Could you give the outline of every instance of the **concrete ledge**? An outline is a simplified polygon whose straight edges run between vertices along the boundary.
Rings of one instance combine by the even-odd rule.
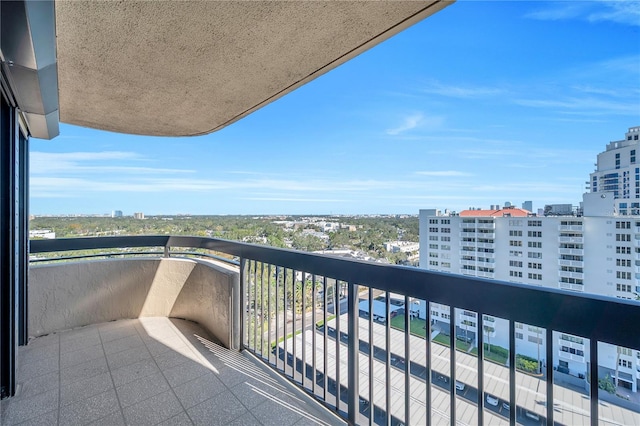
[[[239,270],[230,265],[202,260],[167,258],[158,259],[137,258],[98,260],[31,266],[29,272],[29,309],[28,328],[30,337],[91,324],[121,319],[157,316],[182,318],[194,321],[202,325],[227,348],[239,350],[240,300]]]

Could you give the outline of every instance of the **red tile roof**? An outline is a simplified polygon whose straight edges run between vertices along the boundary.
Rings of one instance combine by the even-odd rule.
[[[504,209],[492,210],[464,210],[459,213],[460,216],[473,217],[501,217],[505,216],[518,217],[526,217],[532,214],[528,211],[520,208],[502,208]]]

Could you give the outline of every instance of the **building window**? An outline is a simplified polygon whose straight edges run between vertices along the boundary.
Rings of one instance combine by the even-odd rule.
[[[629,234],[616,234],[616,241],[630,242],[631,240],[631,235]]]
[[[522,231],[520,230],[510,230],[509,232],[509,236],[514,237],[514,236],[519,237],[523,236],[522,235]]]
[[[540,220],[529,220],[528,222],[528,226],[532,226],[541,227],[542,225],[542,221]]]
[[[429,219],[429,224],[437,224],[438,222],[438,220],[436,219]]]
[[[616,259],[616,266],[629,267],[631,267],[631,260],[629,259]]]
[[[542,253],[540,252],[528,252],[528,258],[539,259],[543,258],[542,257]]]
[[[540,263],[535,263],[529,262],[528,264],[528,268],[531,269],[537,269],[541,270],[542,268],[542,264]]]
[[[524,340],[523,339],[523,334],[518,332],[516,332],[515,335],[516,339]]]
[[[438,228],[436,227],[430,227],[429,230],[429,232],[433,232],[434,233],[438,232]]]
[[[631,254],[631,248],[629,247],[617,246],[616,249],[616,253],[619,254]]]
[[[536,280],[542,280],[542,274],[530,273],[529,272],[528,277],[529,279]]]
[[[631,280],[631,272],[621,271],[616,271],[616,278],[618,279],[622,279]]]
[[[523,263],[522,261],[509,261],[509,266],[514,267],[522,267]]]
[[[522,251],[517,251],[511,250],[509,253],[510,256],[515,257],[522,257]]]
[[[510,269],[509,274],[511,277],[522,278],[522,272],[520,271],[515,271],[511,270]]]
[[[542,248],[542,242],[540,241],[529,241],[528,243],[528,247],[531,248]]]
[[[522,245],[522,241],[514,240],[510,240],[509,243],[510,246],[515,247],[521,247]]]
[[[616,229],[631,229],[631,222],[627,221],[616,221]],[[622,204],[621,202],[621,206],[622,208]],[[625,206],[626,208],[626,205]]]

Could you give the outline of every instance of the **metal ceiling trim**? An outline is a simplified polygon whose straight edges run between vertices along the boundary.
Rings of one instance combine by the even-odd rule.
[[[51,139],[59,135],[59,105],[54,0],[32,1],[21,0],[0,3],[0,57],[2,61],[2,85],[5,96],[15,103],[27,125],[29,135],[40,139]]]

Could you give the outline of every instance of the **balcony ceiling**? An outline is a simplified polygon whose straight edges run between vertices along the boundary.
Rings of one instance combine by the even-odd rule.
[[[451,1],[256,1],[120,1],[57,1],[55,5],[59,83],[60,120],[65,123],[131,134],[175,136],[206,134],[228,125],[350,59],[409,26],[449,5]]]

